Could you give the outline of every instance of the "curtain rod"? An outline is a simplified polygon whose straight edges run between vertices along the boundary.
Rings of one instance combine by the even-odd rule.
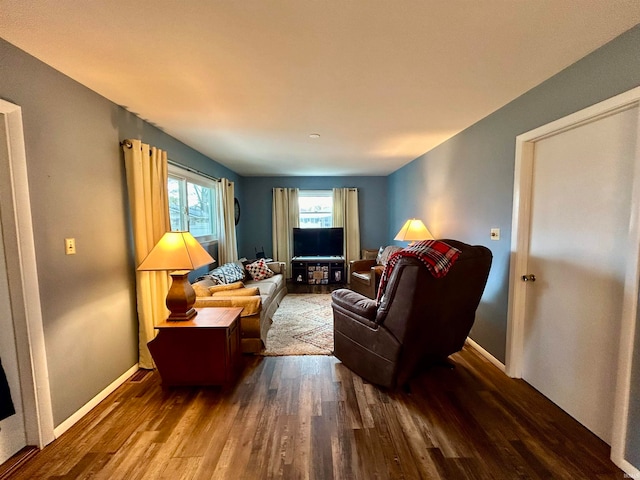
[[[209,175],[191,167],[182,164],[177,162],[170,159],[168,159],[168,163],[196,174],[217,182],[221,181],[221,179],[220,178]]]
[[[198,170],[175,161],[168,158],[167,160],[169,164],[173,165],[186,170],[214,181],[221,181],[221,179],[217,177],[212,176]],[[130,149],[134,146],[131,141],[127,139],[120,142],[120,145]]]
[[[308,189],[296,187],[275,187],[273,188],[281,190],[290,189],[294,189],[310,191],[315,191],[332,190],[335,188],[334,187],[328,188],[308,188]],[[351,191],[356,191],[359,189],[356,187],[336,187],[337,188],[346,188]]]

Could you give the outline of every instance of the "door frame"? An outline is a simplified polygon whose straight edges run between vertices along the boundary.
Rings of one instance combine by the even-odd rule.
[[[530,131],[516,137],[516,144],[510,268],[505,373],[510,377],[522,378],[524,358],[524,338],[526,283],[521,281],[521,276],[527,273],[530,233],[534,151],[536,142],[560,133],[634,107],[639,106],[638,127],[631,200],[630,227],[628,239],[629,247],[625,253],[625,262],[629,267],[625,275],[619,349],[611,448],[611,460],[627,472],[639,472],[636,468],[624,459],[629,406],[636,317],[638,310],[638,287],[640,274],[640,86],[626,92]]]
[[[16,340],[16,347],[24,414],[27,445],[33,445],[42,448],[55,439],[52,406],[46,354],[36,257],[28,182],[27,165],[21,107],[0,99],[0,112],[5,120],[0,125],[6,132],[8,159],[0,158],[0,171],[9,181],[0,185],[0,198],[4,207],[1,220],[3,225],[10,299]]]

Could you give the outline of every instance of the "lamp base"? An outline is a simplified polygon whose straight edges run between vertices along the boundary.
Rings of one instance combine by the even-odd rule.
[[[189,271],[181,271],[170,272],[172,279],[172,283],[166,298],[166,306],[171,311],[166,321],[185,321],[189,320],[197,315],[197,313],[193,306],[196,297],[195,292],[192,287],[187,278]]]
[[[190,309],[190,310],[184,313],[171,312],[171,314],[167,317],[166,321],[185,321],[189,320],[197,315],[197,311],[193,308]]]

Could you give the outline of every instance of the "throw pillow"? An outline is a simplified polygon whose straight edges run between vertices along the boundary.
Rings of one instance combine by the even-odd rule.
[[[240,281],[239,281],[228,284],[221,284],[209,287],[208,292],[213,293],[221,291],[226,291],[244,288],[244,284]]]
[[[272,277],[275,274],[269,268],[266,263],[264,259],[260,259],[246,266],[246,269],[250,274],[253,280],[261,280]]]
[[[244,280],[245,276],[244,271],[240,265],[233,262],[231,262],[220,266],[216,268],[210,272],[210,275],[219,279],[221,283],[228,284],[238,281]]]
[[[384,248],[384,249],[378,256],[377,263],[381,265],[386,265],[388,261],[392,254],[398,251],[402,250],[402,247],[396,246],[388,246]]]
[[[221,291],[219,290],[216,291],[212,290],[216,287],[211,287],[210,291],[213,296],[224,296],[228,297],[241,296],[255,296],[260,294],[258,287],[252,287]]]
[[[192,286],[195,292],[196,296],[197,297],[201,297],[210,296],[210,292],[209,289],[210,287],[200,284],[193,284]]]
[[[209,273],[203,275],[196,278],[194,282],[198,282],[203,280],[207,280],[211,282],[211,285],[217,285],[221,284],[221,282],[218,278],[213,276]]]

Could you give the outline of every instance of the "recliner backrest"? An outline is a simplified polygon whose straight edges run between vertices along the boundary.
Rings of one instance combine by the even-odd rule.
[[[419,260],[411,257],[403,257],[396,264],[387,285],[385,294],[378,308],[376,322],[391,332],[403,346],[402,358],[398,370],[413,369],[417,363],[428,358],[443,359],[461,349],[474,321],[476,312],[486,284],[492,260],[491,250],[483,246],[472,246],[453,240],[442,240],[462,252],[447,274],[441,278],[435,278]]]

